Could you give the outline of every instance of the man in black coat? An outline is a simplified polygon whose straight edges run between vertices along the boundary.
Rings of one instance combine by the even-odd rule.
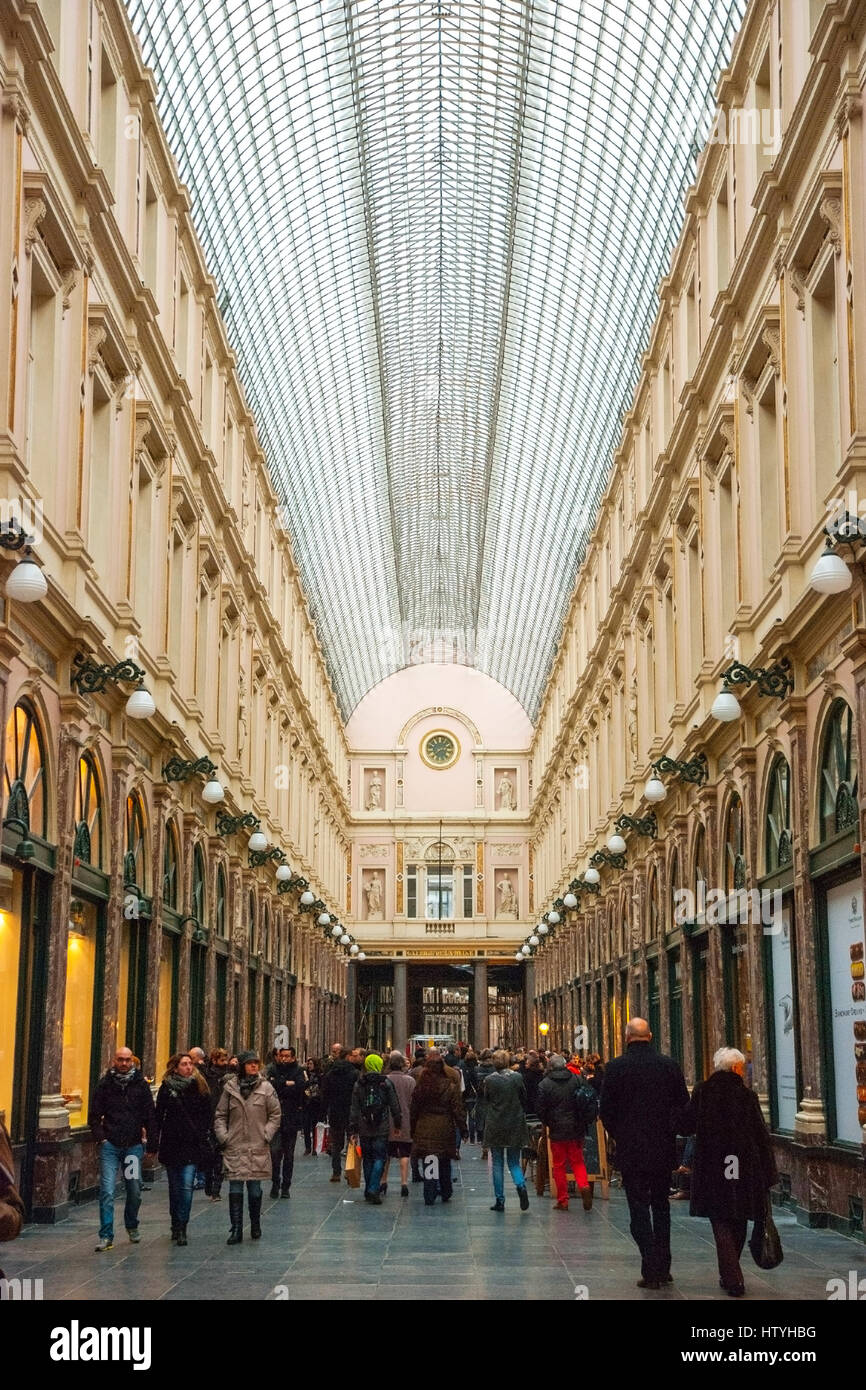
[[[358,1067],[349,1060],[349,1050],[342,1047],[340,1058],[333,1062],[323,1077],[322,1086],[322,1098],[330,1130],[330,1151],[332,1166],[332,1182],[341,1180],[341,1156],[349,1126],[349,1118],[354,1088],[359,1076]]]
[[[266,1078],[273,1087],[281,1106],[281,1125],[272,1142],[272,1181],[271,1198],[289,1198],[293,1174],[294,1154],[298,1132],[302,1125],[305,1088],[307,1083],[307,1074],[298,1062],[295,1048],[286,1048],[276,1050],[274,1062],[266,1069]],[[282,1182],[279,1176],[282,1165]]]
[[[608,1064],[601,1093],[600,1114],[603,1124],[616,1143],[616,1162],[622,1175],[631,1218],[630,1231],[642,1254],[642,1274],[637,1286],[656,1289],[671,1280],[669,1185],[671,1173],[676,1166],[676,1139],[689,1098],[682,1071],[674,1059],[657,1053],[652,1045],[652,1034],[647,1021],[634,1017],[626,1027],[626,1053]]]
[[[132,1051],[124,1047],[117,1050],[112,1068],[108,1070],[95,1089],[89,1107],[88,1122],[93,1138],[101,1141],[100,1160],[100,1222],[98,1252],[112,1249],[114,1234],[114,1198],[118,1167],[121,1167],[126,1186],[125,1225],[131,1243],[139,1243],[139,1218],[144,1141],[150,1148],[154,1133],[155,1109],[150,1087],[134,1064]]]

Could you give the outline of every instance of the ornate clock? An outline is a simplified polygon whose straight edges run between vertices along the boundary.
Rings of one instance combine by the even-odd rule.
[[[444,730],[436,730],[427,734],[421,742],[420,751],[423,761],[430,767],[436,770],[443,770],[453,765],[459,756],[460,749],[459,744],[454,735]]]

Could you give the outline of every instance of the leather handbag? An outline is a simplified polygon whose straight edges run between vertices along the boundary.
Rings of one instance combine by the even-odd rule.
[[[754,1223],[752,1233],[749,1240],[749,1248],[756,1265],[763,1270],[771,1270],[782,1264],[783,1252],[778,1230],[772,1218],[769,1194],[766,1199],[765,1211],[763,1217]]]

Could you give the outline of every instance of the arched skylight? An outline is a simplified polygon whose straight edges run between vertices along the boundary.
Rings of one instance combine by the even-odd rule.
[[[508,687],[534,716],[573,586],[579,543],[594,515],[655,308],[655,292],[681,224],[683,195],[715,81],[728,56],[746,0],[438,0],[129,0],[130,13],[160,87],[160,109],[194,213],[278,491],[284,496],[294,548],[344,714],[381,678],[413,661],[444,659],[471,663]]]

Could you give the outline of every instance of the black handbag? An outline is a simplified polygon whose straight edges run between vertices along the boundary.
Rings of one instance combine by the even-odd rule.
[[[750,1251],[757,1266],[764,1270],[771,1270],[782,1264],[783,1252],[778,1230],[772,1218],[770,1199],[767,1195],[764,1215],[761,1219],[754,1222],[749,1242]]]

